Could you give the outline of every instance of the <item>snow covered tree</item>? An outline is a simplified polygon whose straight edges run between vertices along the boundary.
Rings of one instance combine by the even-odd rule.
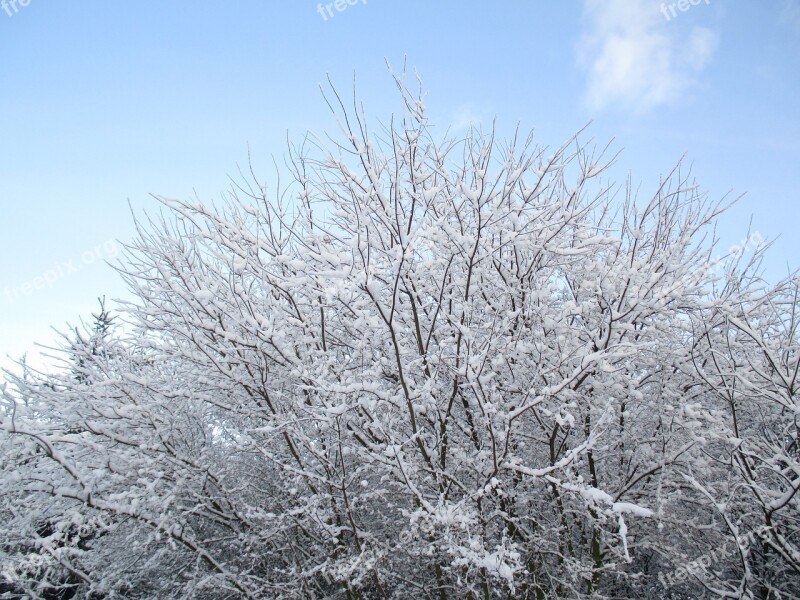
[[[737,598],[750,594],[758,598],[800,597],[800,493],[800,480],[798,376],[800,369],[800,342],[798,338],[799,280],[794,277],[767,291],[757,277],[730,279],[720,296],[727,299],[698,316],[695,325],[697,335],[692,354],[693,369],[699,377],[696,388],[698,415],[711,433],[702,437],[698,463],[683,475],[696,492],[698,504],[706,506],[707,522],[715,524],[714,543],[729,548],[732,559],[725,569],[707,572],[700,578],[706,590],[720,597]]]
[[[85,374],[59,373],[10,378],[3,395],[1,518],[19,540],[3,547],[4,577],[35,597],[47,591],[31,581],[55,569],[71,574],[80,597],[269,598],[610,598],[712,593],[744,598],[778,598],[797,593],[798,441],[796,280],[766,290],[749,269],[730,264],[723,282],[709,266],[714,246],[703,238],[724,207],[706,201],[678,167],[642,202],[627,188],[621,202],[604,174],[614,159],[573,137],[555,150],[536,146],[531,136],[498,143],[493,132],[470,131],[463,139],[434,138],[421,99],[397,79],[403,111],[387,125],[372,130],[360,108],[347,109],[335,91],[327,97],[343,133],[330,147],[316,138],[290,150],[291,185],[272,193],[254,177],[234,186],[223,208],[162,198],[169,217],[142,222],[119,270],[137,299],[121,306],[128,331],[67,348]],[[663,577],[705,547],[733,541],[738,551],[676,583]],[[34,533],[45,514],[54,532]]]

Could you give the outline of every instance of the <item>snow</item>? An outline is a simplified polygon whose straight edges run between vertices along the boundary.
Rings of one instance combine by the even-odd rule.
[[[622,514],[629,514],[645,518],[655,516],[652,510],[634,504],[623,502],[616,502],[612,504],[612,511],[619,514],[621,519]]]
[[[724,290],[713,287],[691,245],[707,221],[701,206],[670,187],[644,207],[614,201],[593,177],[604,162],[570,149],[556,151],[534,199],[528,186],[506,184],[532,178],[543,148],[489,160],[487,140],[441,148],[419,129],[385,140],[364,140],[366,129],[348,132],[362,155],[336,153],[296,165],[305,203],[217,208],[173,201],[162,222],[143,223],[128,276],[135,299],[121,311],[131,330],[103,337],[96,329],[64,338],[64,370],[49,374],[31,371],[0,386],[0,530],[0,562],[11,570],[38,562],[50,569],[17,573],[34,582],[63,573],[82,573],[95,589],[115,590],[135,579],[141,597],[196,598],[198,581],[232,598],[295,598],[352,587],[354,596],[372,596],[378,582],[398,599],[436,591],[433,561],[440,562],[450,597],[466,597],[486,579],[492,597],[509,597],[542,584],[544,597],[648,597],[630,561],[657,555],[653,569],[682,564],[704,543],[719,546],[756,537],[772,547],[768,584],[783,598],[796,595],[783,576],[800,566],[794,517],[800,509],[793,444],[798,410],[793,378],[797,368],[796,290],[790,285],[756,293],[747,277],[730,273]],[[713,581],[685,581],[687,598],[723,590],[727,595],[756,596],[764,582],[755,570],[741,575],[741,564],[720,556]],[[87,526],[98,532],[86,549],[70,538],[72,528]],[[595,564],[587,534],[595,530],[602,542],[602,565]],[[51,520],[56,535],[38,536],[36,528]],[[597,589],[587,585],[601,571]]]
[[[208,303],[212,301],[215,297],[214,293],[209,290],[205,289],[201,289],[194,292],[194,297],[199,301],[203,303]]]

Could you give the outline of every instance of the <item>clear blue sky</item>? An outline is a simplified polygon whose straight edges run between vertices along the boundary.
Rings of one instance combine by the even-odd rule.
[[[156,207],[149,194],[217,199],[251,149],[257,172],[270,181],[273,154],[281,161],[287,136],[298,141],[306,131],[337,131],[317,88],[327,75],[348,94],[354,77],[371,119],[386,119],[398,106],[396,92],[383,64],[386,58],[399,70],[404,60],[422,76],[432,118],[439,126],[487,123],[496,115],[502,132],[517,125],[536,129],[539,142],[555,146],[591,120],[590,134],[601,144],[615,138],[614,148],[623,151],[617,168],[620,183],[629,172],[647,194],[685,152],[701,187],[716,199],[731,190],[748,195],[724,218],[723,238],[729,246],[745,234],[749,221],[766,238],[776,238],[767,271],[774,278],[798,266],[800,175],[800,0],[695,0],[696,4],[648,0],[476,1],[368,0],[328,11],[313,1],[219,2],[179,0],[143,2],[8,0],[0,5],[0,313],[0,363],[53,338],[51,328],[93,312],[97,295],[120,296],[125,292],[115,273],[101,262],[113,254],[112,240],[128,240],[134,235],[128,202],[139,212]],[[37,290],[48,270],[53,281]]]

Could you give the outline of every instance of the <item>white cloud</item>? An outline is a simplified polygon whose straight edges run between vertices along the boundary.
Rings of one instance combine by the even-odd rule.
[[[462,130],[466,130],[472,127],[479,127],[483,121],[480,116],[475,110],[473,106],[469,104],[465,104],[458,107],[454,113],[451,120],[452,124],[452,128],[456,131]]]
[[[709,63],[717,45],[717,35],[709,29],[700,27],[696,27],[691,32],[687,41],[685,51],[685,58],[689,67],[697,73],[701,70]]]
[[[686,36],[681,37],[682,29],[674,19],[668,20],[661,11],[659,3],[648,0],[585,0],[585,13],[588,26],[579,44],[579,61],[588,74],[586,101],[591,110],[599,110],[613,106],[642,113],[660,105],[674,103],[693,84],[699,74],[708,64],[716,48],[718,36],[708,28],[696,27]]]

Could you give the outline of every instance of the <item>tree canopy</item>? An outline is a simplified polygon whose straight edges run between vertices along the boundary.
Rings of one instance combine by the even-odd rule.
[[[530,134],[499,143],[493,131],[436,138],[425,114],[423,98],[397,79],[401,108],[388,124],[372,128],[358,104],[348,107],[333,89],[327,97],[341,130],[339,137],[289,147],[290,185],[270,188],[253,175],[237,182],[221,206],[164,198],[161,218],[142,219],[118,269],[136,299],[120,305],[113,318],[104,305],[87,333],[63,337],[64,370],[6,375],[0,411],[0,523],[7,536],[0,547],[1,585],[9,593],[35,598],[691,598],[788,598],[800,596],[800,509],[798,277],[769,284],[758,276],[764,241],[751,231],[742,246],[720,257],[712,230],[725,205],[708,201],[680,164],[643,199],[606,179],[615,157],[575,136],[556,149],[539,146]]]

